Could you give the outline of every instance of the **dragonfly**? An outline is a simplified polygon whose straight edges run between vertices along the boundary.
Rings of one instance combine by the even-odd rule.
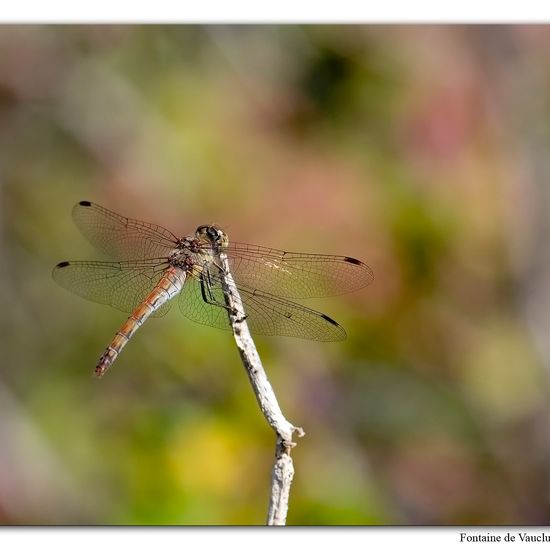
[[[125,217],[89,201],[81,201],[72,208],[73,220],[84,237],[111,261],[62,261],[53,268],[53,278],[60,286],[86,299],[113,307],[130,314],[101,356],[94,371],[99,378],[106,372],[135,333],[149,317],[158,317],[166,315],[177,295],[180,312],[192,321],[218,328],[230,329],[222,281],[223,271],[220,254],[225,254],[229,268],[244,307],[246,321],[253,334],[288,336],[320,341],[337,341],[345,339],[347,333],[336,321],[324,314],[297,303],[292,300],[333,296],[355,291],[370,284],[374,278],[372,268],[353,257],[291,252],[255,245],[229,241],[226,233],[216,225],[200,225],[193,234],[181,238],[159,225]]]

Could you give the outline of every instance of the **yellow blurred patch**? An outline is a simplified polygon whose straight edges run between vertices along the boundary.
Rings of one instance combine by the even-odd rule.
[[[168,464],[182,488],[190,491],[197,490],[214,494],[227,495],[237,484],[241,475],[242,462],[239,447],[243,445],[232,433],[232,427],[214,419],[207,419],[203,422],[188,426],[175,436],[174,441],[169,450]]]
[[[516,323],[495,319],[487,324],[480,332],[479,336],[465,357],[460,368],[465,390],[482,410],[497,420],[505,421],[532,413],[541,403],[544,396],[541,383],[543,376],[531,345]]]

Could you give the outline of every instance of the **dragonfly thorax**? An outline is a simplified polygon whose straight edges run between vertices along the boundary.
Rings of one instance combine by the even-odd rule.
[[[186,244],[183,240],[181,246],[173,250],[168,257],[168,261],[171,266],[182,268],[186,271],[190,271],[197,262],[196,254],[191,252],[190,248]]]
[[[168,259],[170,265],[181,268],[188,272],[193,272],[198,271],[214,262],[216,257],[222,249],[227,248],[229,241],[225,232],[216,226],[212,225],[204,225],[198,227],[194,235],[185,237],[177,241],[177,247],[170,252]]]

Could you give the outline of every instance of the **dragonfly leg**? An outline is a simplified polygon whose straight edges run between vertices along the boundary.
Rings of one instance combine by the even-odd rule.
[[[224,302],[219,301],[215,296],[212,290],[212,284],[210,275],[207,271],[205,276],[204,270],[200,278],[200,284],[202,297],[205,302],[211,305],[222,307],[226,309],[231,313],[236,314],[231,307],[230,307]]]
[[[224,302],[219,301],[214,294],[212,290],[212,282],[210,277],[210,273],[207,271],[205,276],[204,270],[200,278],[201,293],[204,301],[209,304],[225,308],[232,316],[238,317],[239,312]],[[247,318],[245,314],[242,318],[237,318],[237,322],[242,322]]]

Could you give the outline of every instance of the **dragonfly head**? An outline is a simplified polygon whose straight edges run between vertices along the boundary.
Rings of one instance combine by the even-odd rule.
[[[218,250],[228,247],[229,241],[227,234],[220,228],[214,225],[200,225],[195,232],[195,238],[199,240],[202,243],[207,244]]]

